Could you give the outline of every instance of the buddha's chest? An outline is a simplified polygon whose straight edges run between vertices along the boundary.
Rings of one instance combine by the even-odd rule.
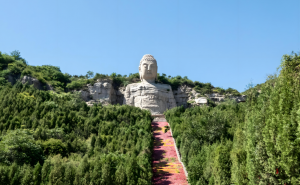
[[[142,86],[138,86],[130,89],[130,93],[133,98],[134,98],[134,102],[136,105],[137,106],[161,106],[166,103],[168,97],[167,96],[166,92],[164,92],[164,89],[154,88],[156,87]]]
[[[164,89],[151,86],[145,86],[142,85],[138,86],[130,88],[130,95],[136,97],[140,96],[144,96],[148,98],[150,100],[162,99],[163,98],[166,96],[166,93]]]

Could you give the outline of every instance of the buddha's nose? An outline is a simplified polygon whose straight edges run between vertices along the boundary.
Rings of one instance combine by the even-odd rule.
[[[148,71],[152,70],[151,69],[151,65],[148,65]]]

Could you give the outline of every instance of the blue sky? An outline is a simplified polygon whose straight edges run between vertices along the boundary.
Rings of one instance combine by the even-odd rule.
[[[22,56],[32,65],[49,65],[59,66],[62,72],[74,75],[85,74],[89,70],[100,73],[109,74],[115,72],[123,75],[138,72],[139,61],[144,54],[152,54],[158,61],[158,72],[173,76],[179,75],[186,76],[193,81],[208,82],[215,86],[226,88],[231,87],[243,91],[248,83],[263,83],[267,75],[275,72],[280,63],[282,55],[300,51],[300,0],[267,0],[261,1],[251,0],[210,0],[188,0],[184,1],[168,0],[94,0],[62,0],[8,0],[0,0],[1,8],[0,15],[1,19],[0,30],[0,51],[8,53],[14,50],[19,50]]]

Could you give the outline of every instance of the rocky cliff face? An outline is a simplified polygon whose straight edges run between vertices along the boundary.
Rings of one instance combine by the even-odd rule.
[[[178,89],[173,91],[177,106],[182,106],[182,104],[185,108],[186,107],[188,103],[187,103],[189,99],[189,94],[192,90],[192,88],[185,85],[182,86],[178,87]]]
[[[89,105],[93,105],[95,103],[101,103],[105,105],[108,104],[117,104],[117,97],[116,92],[113,87],[112,81],[108,79],[104,79],[102,80],[97,80],[97,82],[92,85],[90,84],[88,84],[86,89],[78,91],[82,94],[81,95],[82,99]]]
[[[124,101],[124,98],[126,87],[120,87],[115,89],[116,95],[116,102],[115,100],[116,104],[122,105]]]
[[[29,83],[27,84],[32,85],[32,83],[34,87],[41,90],[51,90],[55,89],[51,86],[52,85],[46,84],[41,83],[38,79],[28,76],[23,76],[20,81],[21,81],[22,84]]]
[[[82,97],[87,103],[89,105],[93,105],[94,103],[111,104],[118,104],[122,105],[126,102],[124,97],[126,88],[124,87],[114,87],[112,80],[99,80],[93,85],[87,85],[86,90],[80,90]],[[217,103],[224,101],[226,97],[234,100],[238,103],[247,101],[245,95],[240,96],[224,95],[217,93],[202,95],[198,93],[192,88],[186,85],[183,85],[177,88],[179,89],[173,91],[174,99],[175,99],[174,106],[182,106],[187,107],[194,106],[207,105],[209,99]]]

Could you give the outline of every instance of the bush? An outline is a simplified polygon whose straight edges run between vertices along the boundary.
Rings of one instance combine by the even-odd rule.
[[[0,78],[0,85],[4,85],[8,82],[7,81],[5,78],[1,77]]]
[[[71,90],[74,89],[80,89],[87,84],[87,80],[83,79],[78,79],[80,80],[72,81],[71,83],[67,84],[67,86],[66,87]]]
[[[59,139],[56,139],[52,138],[48,140],[44,142],[43,141],[42,147],[43,145],[44,154],[47,155],[52,155],[61,154],[61,156],[66,156],[67,154],[67,148],[63,142]]]
[[[229,88],[225,90],[226,95],[227,94],[231,94],[233,96],[241,96],[241,95],[237,90],[232,88]]]

